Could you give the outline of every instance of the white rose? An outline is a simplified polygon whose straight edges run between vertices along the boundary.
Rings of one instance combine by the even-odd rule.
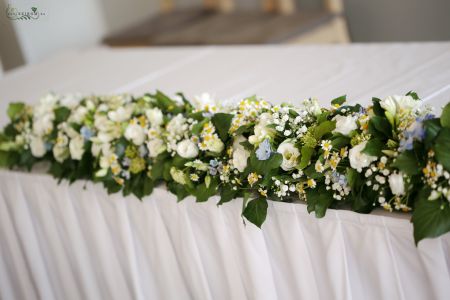
[[[344,116],[338,115],[333,118],[336,122],[336,127],[334,131],[332,132],[337,132],[343,134],[341,135],[347,136],[349,135],[351,131],[357,129],[357,125],[354,117],[352,116]]]
[[[91,152],[94,157],[98,157],[102,148],[102,144],[95,142],[93,142],[91,148]]]
[[[238,135],[240,136],[235,137],[233,144],[233,154],[232,161],[233,165],[238,171],[243,172],[244,170],[247,166],[247,162],[250,155],[250,152],[245,149],[246,148],[239,143],[246,142],[246,138],[241,135]]]
[[[30,146],[31,152],[34,157],[42,157],[45,155],[46,151],[46,149],[44,140],[40,137],[32,136],[30,140]]]
[[[361,172],[363,168],[367,167],[371,163],[377,159],[377,157],[375,156],[368,155],[362,152],[366,146],[367,142],[368,141],[365,141],[353,147],[349,152],[349,158],[351,167],[359,172]]]
[[[177,144],[177,154],[184,158],[193,158],[197,156],[199,152],[199,150],[196,144],[190,140],[186,139]]]
[[[126,129],[124,135],[127,140],[131,140],[135,145],[139,146],[143,144],[146,136],[146,134],[144,130],[140,125],[136,124],[129,124]]]
[[[384,99],[385,100],[380,101],[380,105],[385,111],[389,113],[393,116],[395,116],[397,109],[397,104],[394,98],[394,97],[398,97],[396,96],[390,96]]]
[[[81,135],[75,136],[77,137],[72,138],[69,144],[69,147],[71,158],[75,160],[81,160],[85,150],[84,149],[84,139]]]
[[[287,140],[282,143],[279,146],[277,150],[278,153],[282,154],[283,158],[282,165],[281,163],[281,168],[286,171],[293,170],[291,169],[295,168],[298,162],[297,161],[300,155],[299,151],[295,145],[288,140]]]
[[[131,116],[133,109],[131,106],[123,107],[122,106],[113,111],[108,112],[108,115],[109,119],[115,122],[123,122],[129,120]]]
[[[389,185],[391,190],[394,195],[398,195],[398,196],[406,194],[405,193],[405,187],[404,183],[403,176],[402,172],[398,173],[392,173],[389,177]]]
[[[153,108],[146,111],[146,115],[151,124],[152,127],[156,127],[161,125],[163,122],[163,114],[161,110],[157,108]]]
[[[219,153],[223,151],[224,147],[224,145],[222,141],[218,138],[212,138],[206,142],[206,146],[208,150],[214,153]]]
[[[166,150],[166,146],[163,140],[158,138],[157,139],[153,139],[148,142],[147,143],[147,148],[149,152],[149,157],[153,157],[152,158],[156,157],[160,154],[164,152]]]

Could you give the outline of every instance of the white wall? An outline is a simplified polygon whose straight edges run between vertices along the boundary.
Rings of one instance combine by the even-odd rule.
[[[6,15],[3,10],[0,17],[2,23],[9,22],[15,33],[15,37],[0,32],[0,54],[5,55],[1,49],[11,44],[16,40],[22,53],[15,53],[22,56],[25,63],[34,63],[63,50],[88,47],[100,42],[103,37],[119,29],[139,21],[157,12],[159,0],[40,0],[36,1],[22,0],[1,0],[5,7],[8,3],[21,11],[30,11],[32,5],[37,7],[39,11],[46,14],[35,20],[7,20]],[[2,59],[16,60],[9,51],[8,57]],[[6,31],[3,27],[0,31]]]

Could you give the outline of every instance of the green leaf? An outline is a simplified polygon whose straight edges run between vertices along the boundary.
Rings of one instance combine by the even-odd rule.
[[[309,163],[314,152],[314,149],[306,146],[303,146],[301,150],[301,158],[300,162],[298,166],[299,169],[303,169],[308,166]]]
[[[372,98],[373,106],[373,110],[376,116],[380,116],[381,117],[385,115],[385,112],[383,108],[381,107],[380,102],[381,100],[377,98]]]
[[[54,110],[55,116],[55,122],[59,124],[67,120],[67,119],[70,115],[71,111],[70,109],[64,106],[61,106]]]
[[[331,140],[331,142],[333,149],[340,149],[350,144],[350,138],[349,138],[345,136],[339,135],[335,137]]]
[[[16,102],[14,103],[10,103],[7,110],[7,114],[12,121],[16,119],[22,112],[25,107],[25,104],[20,102]]]
[[[217,131],[219,136],[223,142],[226,142],[229,137],[228,133],[230,128],[233,117],[233,114],[221,113],[215,113],[211,120]]]
[[[412,217],[412,221],[414,229],[414,238],[416,245],[423,239],[437,237],[450,231],[450,209],[448,201],[440,201],[436,200],[432,201],[428,200],[430,193],[430,188],[424,188],[419,193],[417,197],[414,211]]]
[[[342,95],[344,96],[341,96],[332,100],[331,103],[333,105],[341,105],[346,102],[346,95]]]
[[[392,166],[397,168],[404,173],[411,176],[416,175],[420,173],[420,170],[418,162],[416,157],[413,151],[412,150],[408,150],[401,153],[397,156],[395,160],[392,164]]]
[[[325,134],[329,133],[334,130],[336,126],[336,122],[335,121],[331,121],[327,120],[329,121],[325,121],[316,126],[314,130],[314,137],[318,140],[322,138]]]
[[[420,99],[416,92],[412,91],[408,91],[410,92],[406,93],[406,96],[410,96],[415,100],[420,100]]]
[[[450,129],[448,128],[443,128],[439,133],[439,134],[436,139],[434,149],[435,147],[436,158],[438,162],[442,164],[446,170],[450,170]]]
[[[382,151],[384,144],[380,139],[376,138],[368,141],[365,147],[362,152],[372,156],[376,156],[379,157],[382,153]]]
[[[425,137],[424,142],[427,148],[431,147],[431,143],[432,144],[442,128],[440,124],[440,120],[438,119],[431,119],[423,122],[423,124],[425,131]]]
[[[250,165],[252,170],[257,173],[262,175],[271,170],[274,169],[278,168],[280,166],[283,159],[281,154],[279,153],[272,153],[270,158],[266,160],[258,160],[254,152],[250,155]]]
[[[246,206],[242,214],[249,221],[255,225],[260,228],[266,218],[268,205],[267,200],[264,198],[257,198],[252,200],[246,205]]]
[[[181,201],[188,196],[189,196],[189,192],[187,191],[183,185],[178,184],[175,182],[169,182],[167,185],[169,191],[175,195],[177,196],[177,201],[179,202]]]
[[[196,197],[196,201],[199,202],[204,202],[208,200],[211,197],[217,194],[217,190],[218,186],[217,178],[212,178],[208,187],[205,182],[188,188],[189,192]]]
[[[327,191],[323,188],[309,189],[306,190],[307,209],[310,214],[313,210],[317,218],[321,218],[325,216],[326,211],[333,201],[334,200],[331,193]]]
[[[392,136],[392,131],[391,126],[388,120],[384,117],[376,116],[372,116],[369,122],[369,129],[374,129],[388,138]]]
[[[162,109],[170,112],[177,113],[179,112],[179,108],[176,102],[163,93],[161,91],[157,90],[156,94],[151,96],[157,100],[157,106]]]
[[[219,202],[218,201],[218,205],[221,205],[234,199],[237,197],[238,191],[232,189],[232,186],[227,184],[222,186],[220,192],[220,196],[221,198]]]
[[[449,128],[450,128],[450,103],[448,103],[443,109],[440,119],[440,120],[442,127]]]

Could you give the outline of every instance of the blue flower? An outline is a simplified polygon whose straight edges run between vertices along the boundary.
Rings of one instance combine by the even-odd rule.
[[[266,160],[270,158],[272,151],[269,139],[266,139],[261,143],[256,151],[256,155],[259,161],[260,160]]]
[[[219,163],[217,159],[214,159],[210,160],[210,166],[214,168],[216,168],[219,164]]]
[[[400,144],[398,149],[401,153],[402,152],[406,150],[412,150],[413,148],[413,139],[410,135],[408,138],[400,140]]]
[[[217,169],[213,167],[209,167],[209,171],[210,175],[215,176],[217,173]]]
[[[81,134],[85,140],[89,140],[93,135],[93,132],[88,127],[84,126],[83,126],[80,131]]]

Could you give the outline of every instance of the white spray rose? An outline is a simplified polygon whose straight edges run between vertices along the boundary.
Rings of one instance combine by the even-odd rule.
[[[53,153],[55,160],[61,163],[66,159],[69,157],[69,151],[67,146],[55,145],[53,148]]]
[[[70,140],[69,147],[71,158],[75,160],[81,160],[85,150],[84,149],[84,138],[80,135],[78,135]]]
[[[222,141],[218,138],[212,138],[206,142],[206,146],[208,150],[214,153],[219,153],[223,151],[224,147],[224,145]]]
[[[144,130],[140,125],[136,124],[129,124],[126,129],[124,135],[126,139],[132,141],[135,145],[139,146],[143,144],[146,136],[146,134]]]
[[[177,154],[184,158],[193,158],[198,156],[199,151],[198,147],[195,143],[188,139],[185,139],[177,144]]]
[[[338,115],[333,118],[336,122],[336,127],[334,131],[333,132],[341,133],[342,135],[347,136],[349,135],[351,131],[357,129],[357,125],[354,117],[352,116],[344,116]]]
[[[281,168],[286,171],[293,170],[291,169],[295,168],[298,163],[298,159],[300,155],[300,153],[298,149],[290,140],[287,140],[282,143],[278,146],[277,152],[281,154],[283,156],[283,160],[281,164]]]
[[[131,116],[133,109],[131,106],[123,107],[122,106],[113,111],[109,111],[108,114],[109,119],[115,122],[123,122],[129,120]]]
[[[194,107],[198,110],[204,110],[208,111],[212,108],[217,106],[217,104],[215,100],[210,94],[206,93],[202,93],[201,95],[197,96],[194,97],[193,102]]]
[[[393,173],[390,175],[388,180],[389,184],[391,190],[394,195],[400,196],[405,194],[405,187],[404,183],[403,176],[402,172],[398,173]]]
[[[158,138],[154,139],[151,139],[151,140],[147,142],[147,148],[149,152],[149,157],[155,158],[156,157],[160,154],[164,152],[166,150],[166,146],[163,140]]]
[[[371,163],[377,159],[377,157],[375,156],[368,155],[362,152],[366,146],[367,142],[368,141],[365,141],[353,147],[349,152],[349,158],[351,167],[359,172],[361,172],[363,168],[367,167]]]
[[[41,137],[33,136],[30,139],[30,146],[31,152],[34,157],[42,157],[45,155],[46,151],[46,149],[44,141]]]
[[[85,117],[88,112],[88,110],[87,108],[83,106],[79,106],[72,112],[69,118],[69,121],[72,123],[77,123],[79,124],[83,122]]]
[[[156,127],[161,125],[163,122],[163,114],[161,110],[157,108],[153,108],[146,111],[146,116],[150,122],[152,127]]]
[[[171,120],[169,122],[166,127],[166,129],[170,134],[175,135],[181,135],[186,131],[188,127],[186,123],[186,119],[184,118],[182,114],[178,114]]]
[[[238,171],[243,172],[247,165],[248,158],[250,157],[250,152],[245,149],[246,148],[239,143],[241,143],[247,141],[247,139],[241,135],[240,135],[236,137],[235,138],[233,144],[233,155],[232,159],[233,165]]]

